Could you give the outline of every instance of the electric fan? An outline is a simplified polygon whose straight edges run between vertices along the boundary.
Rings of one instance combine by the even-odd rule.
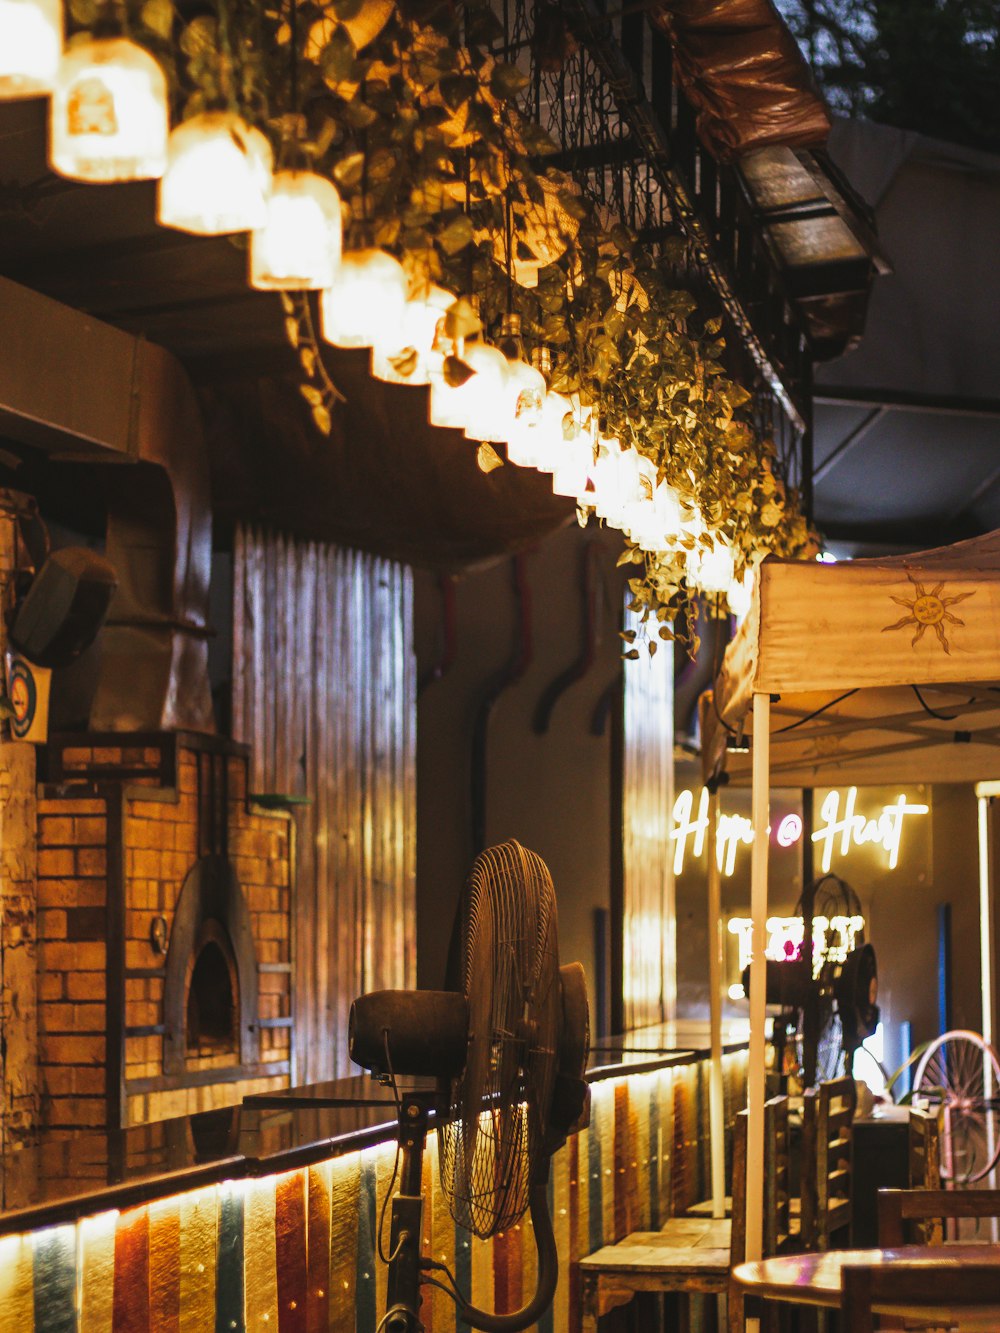
[[[401,1186],[392,1201],[387,1308],[381,1327],[393,1333],[413,1333],[420,1328],[420,1283],[444,1284],[431,1272],[442,1267],[421,1256],[421,1164],[429,1113],[433,1110],[438,1137],[440,1178],[455,1221],[482,1239],[508,1229],[530,1208],[538,1254],[538,1288],[529,1303],[516,1313],[490,1313],[474,1308],[454,1286],[444,1288],[455,1298],[460,1319],[480,1330],[513,1333],[534,1324],[553,1299],[559,1267],[547,1199],[549,1160],[570,1132],[588,1122],[589,1090],[584,1078],[589,1048],[589,1020],[585,978],[581,965],[558,966],[556,901],[551,877],[541,858],[510,840],[477,856],[459,906],[452,941],[448,991],[378,991],[358,998],[352,1006],[349,1037],[351,1059],[380,1078],[431,1077],[437,1081],[434,1094],[403,1093],[399,1101]]]
[[[879,1022],[877,962],[873,945],[864,941],[863,925],[852,938],[853,948],[847,949],[842,927],[833,923],[862,917],[860,902],[852,887],[835,875],[826,875],[809,885],[793,912],[813,923],[826,921],[821,960],[817,966],[805,928],[802,947],[786,959],[767,959],[766,1001],[781,1008],[773,1024],[778,1069],[784,1069],[784,1046],[791,1033],[799,1050],[798,1065],[804,1087],[852,1070],[855,1051],[875,1032]]]

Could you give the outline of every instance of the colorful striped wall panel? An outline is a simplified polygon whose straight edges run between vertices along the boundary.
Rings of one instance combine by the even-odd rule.
[[[120,1213],[106,1213],[68,1225],[0,1239],[0,1329],[22,1333],[372,1333],[385,1310],[386,1275],[377,1224],[392,1182],[395,1147],[389,1143],[287,1173],[211,1186]],[[707,1096],[702,1085],[705,1066],[691,1065],[595,1083],[591,1126],[567,1143],[552,1162],[549,1192],[560,1255],[565,1257],[554,1307],[538,1323],[538,1333],[574,1333],[580,1327],[575,1263],[584,1255],[632,1230],[660,1226],[667,1216],[707,1193]],[[484,1243],[456,1229],[439,1185],[435,1144],[431,1135],[424,1167],[424,1252],[453,1270],[462,1289],[481,1307],[511,1309],[524,1302],[535,1287],[535,1255],[530,1220]],[[455,1309],[445,1292],[428,1286],[422,1311],[427,1333],[455,1333]],[[727,1105],[742,1105],[746,1068],[745,1053],[726,1056]]]

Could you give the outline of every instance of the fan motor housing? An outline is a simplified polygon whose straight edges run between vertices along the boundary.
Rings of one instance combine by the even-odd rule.
[[[466,997],[455,991],[428,991],[382,990],[360,996],[352,1004],[349,1021],[349,1051],[352,1061],[375,1074],[450,1079],[460,1074],[466,1065],[469,1018]]]

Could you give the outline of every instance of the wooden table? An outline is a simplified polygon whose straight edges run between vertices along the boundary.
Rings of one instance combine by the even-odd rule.
[[[997,1270],[997,1303],[988,1307],[963,1307],[959,1313],[945,1304],[929,1309],[922,1307],[917,1311],[905,1308],[877,1306],[875,1312],[899,1317],[924,1316],[946,1323],[957,1321],[960,1312],[962,1329],[996,1333],[1000,1328],[1000,1246],[980,1244],[950,1244],[942,1246],[906,1246],[889,1249],[842,1250],[784,1256],[738,1265],[732,1273],[739,1298],[752,1296],[768,1300],[827,1308],[839,1308],[841,1296],[841,1270],[845,1265],[860,1264],[871,1265],[901,1262],[953,1269],[964,1263],[996,1265]]]
[[[638,1292],[724,1293],[727,1287],[730,1255],[731,1222],[727,1219],[695,1218],[675,1218],[668,1221],[661,1231],[632,1233],[619,1243],[604,1247],[580,1261],[582,1305],[582,1333],[595,1333],[599,1318],[614,1308],[628,1304]]]

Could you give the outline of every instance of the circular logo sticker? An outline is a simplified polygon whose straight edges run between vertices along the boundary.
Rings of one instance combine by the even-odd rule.
[[[37,698],[36,684],[31,670],[26,663],[19,659],[14,662],[10,672],[9,695],[13,716],[11,720],[11,729],[15,738],[23,739],[30,730],[35,717]]]

